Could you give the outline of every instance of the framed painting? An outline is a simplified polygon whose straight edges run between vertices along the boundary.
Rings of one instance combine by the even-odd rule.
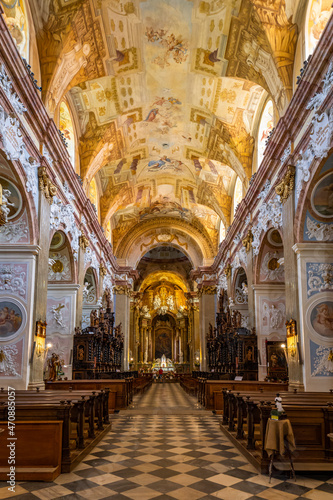
[[[285,347],[282,347],[282,341],[267,341],[266,345],[267,353],[267,372],[268,378],[279,379],[283,379],[287,378],[288,374],[288,368],[287,361],[285,353]]]

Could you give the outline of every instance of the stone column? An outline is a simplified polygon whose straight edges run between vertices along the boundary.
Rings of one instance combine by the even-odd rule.
[[[129,367],[129,339],[130,317],[130,305],[129,288],[125,286],[115,286],[115,325],[122,324],[122,331],[124,338],[124,347],[122,361],[122,371],[128,371]]]
[[[78,256],[78,280],[79,288],[77,294],[76,322],[75,320],[76,327],[81,327],[82,320],[83,300],[83,294],[85,271],[85,253],[86,249],[89,245],[89,241],[83,232],[79,239],[79,247],[80,245]],[[96,289],[96,296],[98,292]]]
[[[286,320],[294,319],[299,326],[299,283],[297,277],[297,259],[293,249],[295,241],[294,236],[294,193],[286,199],[283,204],[283,239],[284,261],[286,312]],[[288,356],[289,390],[293,389],[304,390],[304,386],[302,368],[296,357]],[[287,347],[291,340],[287,339]],[[302,330],[298,329],[300,335]],[[302,338],[298,340],[302,343]]]
[[[328,319],[330,315],[329,310],[331,308],[333,283],[332,273],[333,265],[333,242],[307,242],[295,244],[293,248],[297,257],[297,270],[299,297],[299,321],[296,325],[300,350],[293,353],[291,346],[288,350],[289,364],[292,360],[298,366],[298,370],[302,371],[304,388],[307,391],[328,391],[332,388],[333,372],[333,362],[330,357],[333,350],[333,340],[330,334],[332,330]],[[292,342],[293,338],[289,337],[288,344]],[[297,385],[297,380],[292,385]]]
[[[149,326],[148,331],[148,362],[153,362],[153,357],[152,340],[152,328],[153,327]]]
[[[248,287],[248,323],[248,327],[250,330],[256,325],[255,312],[254,291],[253,286],[254,282],[253,269],[253,252],[252,247],[247,254],[247,262],[246,271]]]
[[[140,318],[139,323],[139,347],[138,345],[139,353],[139,357],[138,361],[139,363],[143,363],[143,345],[144,341],[143,330],[142,318]]]
[[[200,361],[200,330],[199,299],[196,293],[192,298],[192,330],[193,362],[192,369],[194,369],[197,362]],[[197,350],[199,355],[199,360],[196,359]]]
[[[209,322],[214,326],[216,321],[216,309],[217,305],[216,286],[204,286],[200,289],[199,312],[200,334],[200,370],[205,371],[208,369],[207,364],[206,353],[207,349],[206,342],[206,335],[209,330]]]
[[[36,268],[36,279],[34,309],[34,318],[32,331],[33,341],[35,345],[34,353],[30,365],[30,378],[28,388],[31,389],[39,387],[44,389],[43,372],[45,359],[41,352],[44,352],[45,346],[45,337],[36,336],[36,322],[46,323],[47,301],[48,273],[48,265],[50,241],[50,207],[57,190],[50,180],[46,167],[42,166],[38,168],[39,189],[40,193],[39,200],[38,220],[39,230],[39,245],[40,249],[38,254]]]
[[[131,370],[137,369],[136,368],[136,333],[136,299],[132,297],[130,300],[130,327],[129,350],[129,361]]]
[[[294,188],[295,184],[295,166],[289,165],[286,173],[282,178],[279,184],[275,187],[276,193],[280,196],[280,200],[282,204],[283,236],[284,263],[285,285],[286,320],[290,321],[291,319],[295,320],[297,325],[300,325],[300,304],[299,300],[300,282],[299,269],[297,269],[297,260],[294,251],[294,245],[295,241],[294,232],[295,206]],[[290,345],[296,339],[287,338],[287,349],[289,384],[289,390],[293,389],[304,390],[302,367],[299,362],[298,356],[288,356]],[[301,334],[300,328],[298,328],[298,339],[299,345],[304,344]]]
[[[107,270],[103,264],[102,262],[99,268],[99,281],[97,286],[96,295],[97,300],[100,298],[98,297],[103,297],[104,293],[103,285],[104,277],[106,276],[107,272]]]

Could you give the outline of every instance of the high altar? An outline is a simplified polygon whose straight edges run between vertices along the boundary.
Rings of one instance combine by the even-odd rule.
[[[155,359],[155,360],[152,365],[152,370],[159,370],[161,367],[164,371],[168,372],[169,371],[175,371],[175,366],[173,362],[163,354],[161,358]]]

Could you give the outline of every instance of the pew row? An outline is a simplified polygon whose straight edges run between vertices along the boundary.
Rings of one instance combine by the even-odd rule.
[[[253,381],[218,380],[211,380],[202,378],[198,378],[198,402],[204,406],[208,410],[214,410],[214,392],[221,392],[221,398],[223,398],[222,390],[225,389],[233,390],[250,391],[271,390],[275,392],[284,391],[288,390],[288,383]]]
[[[132,402],[133,394],[133,377],[123,379],[107,379],[81,380],[73,380],[49,381],[45,382],[45,389],[48,390],[67,391],[71,390],[75,391],[80,390],[94,390],[109,389],[111,396],[109,399],[109,413],[112,413],[116,410],[126,409],[128,405]]]
[[[304,392],[300,393],[280,392],[283,406],[291,423],[295,437],[296,449],[293,455],[295,468],[299,470],[333,470],[333,444],[327,435],[333,431],[333,393],[310,393]],[[264,444],[267,424],[271,411],[275,407],[274,400],[276,395],[269,392],[241,392],[224,390],[224,403],[223,416],[220,426],[222,430],[230,439],[233,443],[261,473],[268,473],[269,459],[264,448]],[[282,457],[278,469],[286,466]]]
[[[141,376],[134,378],[133,383],[133,392],[134,394],[143,393],[150,387],[151,387],[153,381],[152,374],[149,374]]]
[[[15,423],[33,422],[58,421],[62,423],[61,452],[61,472],[70,472],[96,445],[111,428],[108,409],[108,402],[109,390],[97,391],[81,391],[77,392],[47,391],[36,392],[32,391],[15,391]],[[0,393],[0,419],[7,427],[8,417],[8,409],[7,394],[3,389]],[[42,469],[39,480],[54,480],[54,474],[58,475],[56,470],[47,474]],[[39,444],[38,424],[34,428],[34,442]],[[1,475],[3,472],[1,468],[5,467],[8,473],[7,459],[4,463],[0,461]],[[17,468],[22,469],[23,465],[17,461]],[[6,479],[4,473],[0,478]],[[38,471],[38,465],[36,461],[36,471]]]
[[[193,378],[194,377],[182,375],[179,379],[180,381],[180,385],[187,394],[195,396],[197,395],[198,387],[198,380]]]

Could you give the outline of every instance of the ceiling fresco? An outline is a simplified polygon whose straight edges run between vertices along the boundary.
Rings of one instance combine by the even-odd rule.
[[[193,226],[201,235],[202,254],[209,260],[218,249],[220,224],[227,228],[231,222],[234,191],[237,178],[242,182],[243,195],[252,174],[252,161],[255,144],[254,124],[259,107],[269,95],[275,115],[282,115],[291,95],[292,64],[298,31],[286,15],[284,0],[273,0],[268,4],[261,0],[147,0],[143,1],[101,0],[31,0],[39,53],[44,102],[55,118],[61,105],[61,128],[65,118],[70,124],[69,109],[76,132],[81,175],[86,189],[98,178],[100,221],[112,242],[115,254],[125,259],[123,242],[142,224],[155,221],[161,229],[175,228],[179,240],[187,238],[188,227]]]

